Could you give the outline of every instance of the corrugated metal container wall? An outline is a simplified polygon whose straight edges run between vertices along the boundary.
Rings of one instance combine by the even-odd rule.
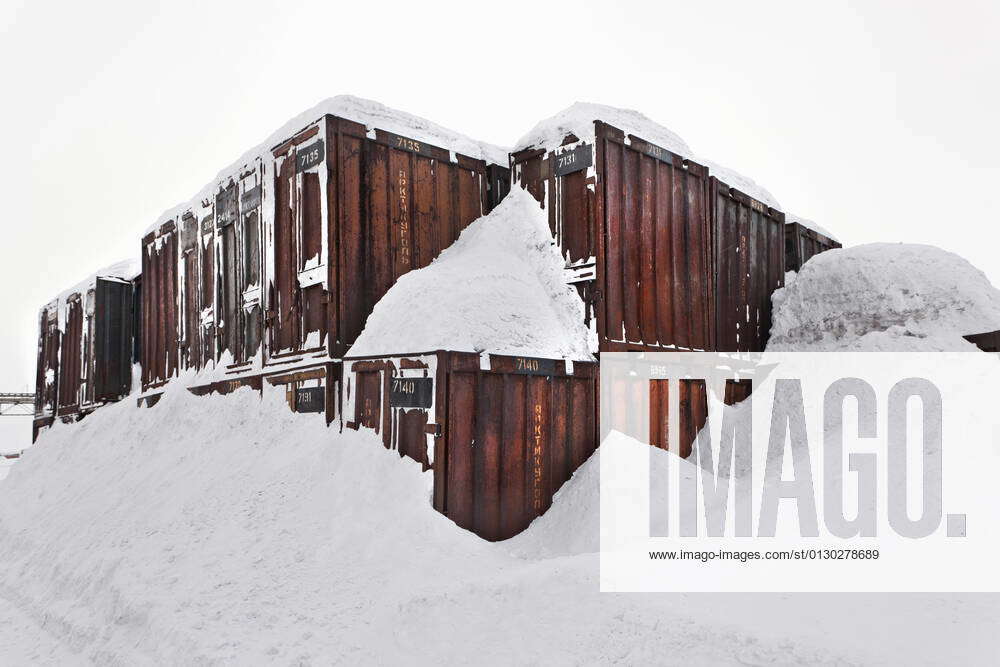
[[[731,352],[762,352],[770,335],[772,317],[771,294],[784,285],[784,214],[712,177],[710,181],[715,257],[717,319],[716,326],[716,350]]]
[[[200,330],[195,340],[200,340],[201,348],[198,358],[197,368],[204,367],[207,363],[218,359],[218,330],[216,326],[218,319],[216,311],[216,294],[218,283],[216,270],[215,223],[211,204],[204,204],[199,224],[199,251],[200,257],[197,282],[199,311],[197,317],[200,323]]]
[[[509,168],[501,165],[489,164],[486,170],[487,194],[487,201],[486,212],[492,211],[504,198],[509,193],[511,184],[511,173]]]
[[[786,223],[785,228],[785,271],[799,271],[802,265],[812,257],[824,251],[843,247],[840,243],[798,223]]]
[[[486,200],[485,162],[456,154],[453,162],[450,151],[377,129],[372,139],[364,125],[328,115],[273,149],[275,206],[272,224],[267,297],[268,361],[279,363],[294,355],[325,350],[332,359],[342,357],[361,331],[368,314],[393,283],[407,271],[425,266],[457,238],[462,229],[483,214]]]
[[[549,154],[537,149],[513,154],[514,180],[534,195],[548,211],[550,227],[590,313],[596,316],[601,351],[658,350],[669,348],[712,350],[714,341],[712,250],[708,206],[708,168],[611,126],[598,120],[595,124],[596,146],[578,144],[576,136],[567,137],[564,148]]]
[[[688,458],[693,450],[693,445],[698,433],[706,424],[708,417],[708,397],[706,381],[702,379],[682,379],[677,381],[679,414],[679,450],[678,455],[682,458]],[[669,449],[669,381],[665,379],[654,379],[649,382],[649,444],[662,449]],[[752,380],[727,380],[723,400],[725,405],[732,406],[748,398],[752,390]]]
[[[77,293],[69,296],[66,301],[65,310],[65,329],[62,336],[59,367],[58,402],[57,416],[73,415],[79,412],[81,383],[84,315],[81,296]]]
[[[35,417],[50,417],[55,414],[57,406],[57,393],[59,366],[61,333],[58,324],[58,304],[48,306],[41,311],[39,318],[39,336],[36,375]]]
[[[263,180],[264,168],[260,160],[256,160],[219,184],[215,200],[215,224],[216,228],[217,268],[216,282],[219,293],[217,299],[219,355],[228,353],[231,358],[229,369],[234,372],[247,369],[260,350],[262,321],[261,280],[263,273],[261,248],[262,244],[261,208],[264,196]]]
[[[180,228],[180,255],[178,268],[179,322],[180,329],[177,333],[181,365],[187,368],[201,368],[204,364],[205,347],[202,341],[202,310],[201,305],[202,291],[201,264],[203,256],[201,248],[199,222],[192,212],[188,212],[181,217]]]
[[[425,470],[431,466],[432,454],[428,453],[429,442],[434,442],[428,431],[428,423],[433,427],[434,385],[437,379],[438,354],[431,354],[359,360],[345,360],[351,380],[345,388],[345,403],[343,417],[349,428],[366,427],[381,435],[385,447],[422,464]]]
[[[133,322],[132,285],[128,282],[98,277],[95,288],[95,297],[92,374],[93,394],[92,401],[99,403],[119,400],[129,393],[131,386],[132,339]]]
[[[132,337],[133,345],[131,353],[131,363],[134,365],[141,364],[142,336],[142,277],[141,274],[132,279]]]
[[[141,349],[143,390],[164,384],[178,369],[178,329],[177,310],[178,296],[177,263],[178,255],[176,225],[171,221],[144,237],[142,245],[142,271],[143,279],[141,284],[142,330],[142,339]]]
[[[478,353],[438,352],[387,359],[345,360],[345,373],[352,385],[345,388],[345,415],[355,415],[348,426],[379,429],[384,443],[434,469],[434,507],[461,526],[489,540],[508,539],[525,529],[533,519],[547,510],[556,491],[597,448],[596,402],[597,363],[574,362],[570,373],[562,360],[489,355],[488,368]],[[433,461],[426,461],[427,438],[433,439]]]

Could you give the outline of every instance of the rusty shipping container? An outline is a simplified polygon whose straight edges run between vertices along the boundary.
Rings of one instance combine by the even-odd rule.
[[[303,365],[341,358],[360,333],[369,312],[401,274],[429,264],[467,225],[487,211],[488,200],[487,162],[378,129],[369,132],[363,124],[328,114],[273,148],[273,214],[267,230],[265,342],[267,346],[266,367]]]
[[[714,239],[716,326],[716,350],[730,352],[762,352],[770,335],[772,316],[771,294],[784,285],[785,263],[784,245],[784,214],[713,177],[710,181],[712,228]]]
[[[384,445],[434,470],[433,506],[461,526],[489,540],[507,539],[519,533],[548,508],[556,491],[597,448],[596,402],[598,369],[596,363],[506,356],[477,354],[440,351],[422,354],[345,360],[344,418],[349,428],[370,428],[381,434]]]
[[[178,322],[178,239],[176,223],[168,221],[142,239],[141,324],[142,335],[141,350],[142,384],[143,391],[163,385],[175,374],[179,367]],[[195,248],[186,250],[194,253]]]
[[[804,263],[814,256],[824,251],[843,247],[841,243],[818,232],[798,222],[786,222],[785,229],[785,271],[799,271]]]
[[[589,144],[567,135],[562,148],[551,152],[529,149],[512,154],[513,181],[527,189],[547,210],[551,230],[566,259],[567,268],[587,306],[588,318],[595,318],[600,351],[654,351],[668,349],[713,350],[715,334],[713,263],[708,195],[708,168],[600,121],[595,121],[595,143]]]
[[[78,418],[105,403],[119,400],[131,392],[132,366],[138,361],[133,357],[134,303],[134,286],[130,280],[99,276],[83,289],[68,296],[65,303],[65,330],[62,336],[59,356],[57,416],[64,418]]]

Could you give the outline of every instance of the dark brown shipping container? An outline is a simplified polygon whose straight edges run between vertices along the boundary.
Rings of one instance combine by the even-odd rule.
[[[1000,330],[986,333],[965,335],[964,338],[978,347],[985,352],[1000,352]]]
[[[487,193],[487,203],[486,212],[492,211],[506,196],[509,193],[511,184],[511,173],[509,167],[492,164],[488,164],[486,171]]]
[[[369,427],[381,432],[384,444],[434,469],[434,507],[461,526],[489,540],[507,539],[522,531],[550,506],[553,495],[597,447],[596,405],[598,368],[594,362],[574,362],[569,373],[563,360],[489,355],[489,369],[482,369],[479,354],[441,351],[388,358],[345,360],[345,419],[349,428]],[[433,463],[427,462],[427,439],[433,440]]]
[[[814,256],[827,250],[841,248],[841,243],[817,232],[797,222],[793,222],[785,224],[785,271],[799,271],[804,263]]]
[[[269,364],[286,364],[298,357],[309,363],[308,354],[325,352],[331,358],[340,358],[359,335],[372,308],[398,278],[410,270],[428,265],[467,225],[484,213],[487,205],[486,162],[451,153],[447,150],[377,129],[371,137],[363,124],[327,115],[274,148],[274,210],[266,322]]]
[[[784,214],[712,177],[710,181],[714,243],[717,318],[716,323],[716,350],[730,352],[763,352],[770,334],[772,315],[771,294],[784,285]]]
[[[178,242],[175,222],[167,221],[158,230],[145,236],[142,243],[142,264],[141,323],[142,335],[141,350],[143,390],[162,385],[173,376],[178,368]]]
[[[693,445],[698,433],[706,424],[708,417],[708,398],[706,382],[702,379],[680,379],[677,384],[679,391],[679,457],[688,458],[693,450]],[[654,379],[649,382],[649,445],[662,449],[669,449],[669,381],[665,379]],[[724,404],[731,406],[743,401],[750,396],[752,389],[752,380],[727,380],[725,385]]]
[[[596,145],[582,144],[571,150],[546,153],[542,150],[527,150],[512,154],[513,178],[543,204],[548,213],[550,227],[589,311],[596,317],[600,351],[654,351],[666,349],[712,350],[715,342],[711,232],[708,207],[708,168],[630,134],[595,120]],[[565,147],[578,141],[572,134],[564,143]]]
[[[88,374],[87,378],[89,403],[100,404],[119,400],[128,394],[131,389],[133,356],[133,286],[129,281],[98,277],[95,283],[93,308],[88,307],[89,330],[91,342]]]

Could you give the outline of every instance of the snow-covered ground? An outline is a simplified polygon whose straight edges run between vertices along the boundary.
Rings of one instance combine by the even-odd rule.
[[[430,475],[385,449],[375,435],[326,429],[320,416],[291,414],[277,393],[260,398],[250,391],[199,399],[172,387],[155,409],[138,408],[128,400],[102,410],[75,425],[56,425],[29,451],[0,489],[0,617],[19,630],[4,655],[63,664],[66,655],[107,664],[193,663],[364,664],[658,663],[675,664],[930,664],[980,662],[995,654],[994,623],[1000,604],[996,596],[907,595],[615,595],[598,593],[596,542],[598,460],[591,459],[560,492],[552,509],[525,533],[507,543],[489,544],[460,529],[429,507]]]

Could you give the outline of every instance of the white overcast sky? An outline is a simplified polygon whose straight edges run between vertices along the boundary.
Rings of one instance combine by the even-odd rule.
[[[0,391],[33,389],[37,308],[101,266],[138,253],[140,232],[165,209],[191,197],[221,169],[295,115],[329,96],[348,93],[377,100],[486,141],[508,146],[540,120],[579,100],[637,109],[681,135],[695,152],[744,172],[771,190],[786,209],[814,219],[851,244],[884,241],[931,243],[963,255],[1000,285],[998,250],[1000,120],[1000,2],[980,2],[600,2],[262,2],[59,2],[3,0],[0,6],[0,122],[7,156],[0,163],[3,239],[0,249]]]

